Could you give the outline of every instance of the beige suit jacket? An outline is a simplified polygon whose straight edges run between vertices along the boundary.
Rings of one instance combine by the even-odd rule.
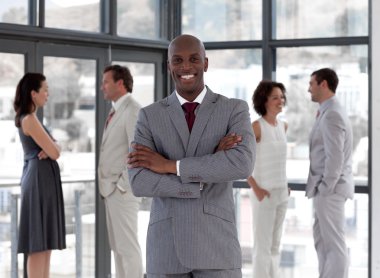
[[[129,151],[130,144],[134,137],[134,131],[138,113],[141,107],[133,97],[129,93],[128,97],[124,99],[117,111],[115,113],[107,127],[103,132],[103,136],[100,151],[100,155],[98,167],[98,181],[100,194],[104,197],[109,196],[118,187],[126,191],[131,191],[128,176],[126,161],[126,157]]]

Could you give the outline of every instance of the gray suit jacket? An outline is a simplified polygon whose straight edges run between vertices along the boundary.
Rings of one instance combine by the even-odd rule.
[[[321,103],[319,117],[317,118],[310,135],[310,168],[306,190],[306,195],[310,198],[314,196],[318,192],[322,195],[328,195],[336,193],[348,198],[353,198],[354,188],[354,184],[352,170],[352,129],[348,118],[343,108],[339,103],[335,96]]]
[[[180,175],[161,175],[142,168],[129,169],[130,180],[134,194],[138,196],[153,196],[147,240],[147,273],[179,273],[194,269],[232,269],[241,267],[241,251],[237,236],[232,189],[232,180],[247,178],[252,172],[254,159],[255,141],[250,121],[247,103],[241,100],[227,98],[214,93],[209,88],[205,97],[197,112],[195,122],[191,134],[189,133],[184,114],[175,92],[168,97],[145,108],[140,111],[135,134],[135,142],[149,147],[172,160],[180,160]],[[243,142],[232,149],[214,153],[221,138],[232,132],[242,136]],[[204,189],[200,191],[200,183],[204,183]]]
[[[108,126],[104,131],[102,141],[100,148],[100,155],[98,167],[98,180],[100,193],[103,197],[107,197],[109,195],[115,190],[117,185],[124,189],[126,191],[131,191],[126,164],[126,157],[129,151],[129,147],[134,137],[135,124],[136,124],[138,112],[140,110],[140,106],[130,94],[126,99],[124,99],[119,108],[114,115]]]

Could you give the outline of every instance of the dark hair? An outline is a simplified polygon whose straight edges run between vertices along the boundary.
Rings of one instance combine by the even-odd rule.
[[[339,81],[339,80],[335,71],[329,68],[322,68],[312,73],[311,76],[315,76],[315,80],[317,81],[317,84],[319,84],[324,80],[326,80],[327,83],[330,90],[331,90],[334,94],[338,85]]]
[[[28,114],[34,111],[36,107],[32,99],[31,93],[33,90],[38,92],[42,85],[42,82],[46,80],[45,76],[39,73],[26,73],[21,79],[17,85],[15,97],[13,105],[16,113],[15,118],[15,123],[16,127],[21,127],[21,123],[20,120],[21,116]]]
[[[282,91],[285,103],[286,105],[286,91],[285,87],[282,83],[274,82],[275,81],[262,80],[258,85],[254,92],[252,97],[253,105],[254,108],[257,113],[261,116],[262,116],[266,115],[267,111],[265,105],[266,104],[271,93],[274,88],[278,88]]]
[[[119,80],[123,80],[124,87],[125,87],[128,92],[132,93],[133,87],[133,78],[130,71],[127,67],[118,65],[109,65],[111,66],[107,66],[104,70],[103,73],[105,73],[109,71],[112,71],[112,75],[114,82],[118,81]]]

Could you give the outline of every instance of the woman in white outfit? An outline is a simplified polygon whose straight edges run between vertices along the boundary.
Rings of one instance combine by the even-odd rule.
[[[282,232],[282,228],[287,208],[289,192],[286,175],[286,136],[287,124],[276,117],[282,110],[286,102],[285,89],[284,84],[270,81],[261,81],[255,91],[252,98],[254,109],[261,117],[252,123],[252,126],[256,137],[257,147],[256,161],[253,176],[248,177],[248,182],[253,191],[252,197],[253,215],[253,237],[254,241],[253,256],[253,278],[279,278],[280,243]]]

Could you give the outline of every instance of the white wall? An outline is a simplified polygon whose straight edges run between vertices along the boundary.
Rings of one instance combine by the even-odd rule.
[[[372,260],[371,277],[374,278],[380,277],[380,170],[379,172],[380,166],[380,51],[379,53],[380,45],[380,29],[377,27],[380,26],[380,1],[376,0],[371,0],[372,4],[372,13],[371,17],[372,25],[372,48],[371,52],[372,58],[371,64],[372,64],[372,140],[372,215],[371,223],[372,221]]]

